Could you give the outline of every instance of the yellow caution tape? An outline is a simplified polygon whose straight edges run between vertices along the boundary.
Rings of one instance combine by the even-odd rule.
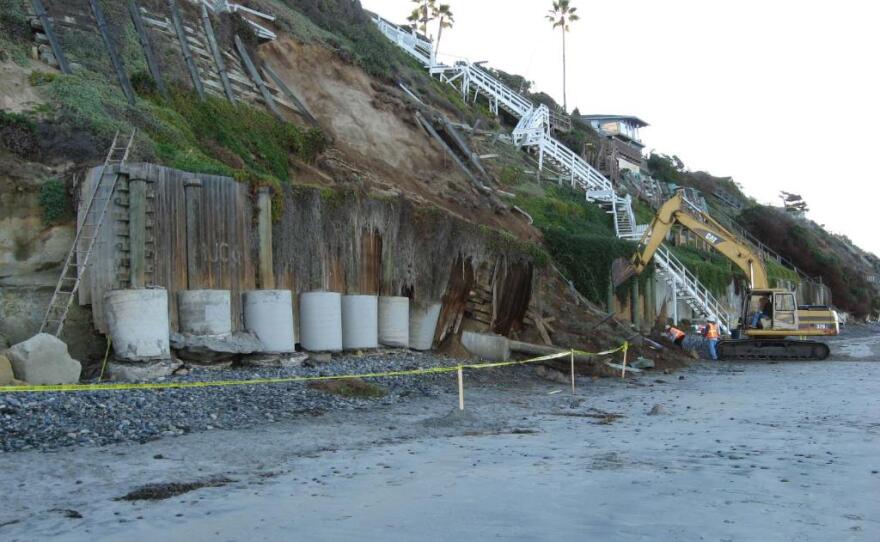
[[[184,382],[126,383],[110,383],[26,386],[0,386],[0,393],[67,392],[180,389],[226,387],[252,385],[264,385],[321,381],[395,377],[449,373],[467,369],[485,369],[527,364],[569,357],[573,354],[596,356],[603,356],[626,350],[629,346],[625,343],[621,347],[597,353],[590,353],[573,350],[517,361],[480,364],[463,364],[451,366],[373,373],[320,376],[313,376],[236,380]]]

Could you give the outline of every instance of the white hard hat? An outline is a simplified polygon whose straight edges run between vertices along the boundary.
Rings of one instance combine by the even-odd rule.
[[[710,317],[706,320],[710,323],[715,323],[716,321],[715,317]]]

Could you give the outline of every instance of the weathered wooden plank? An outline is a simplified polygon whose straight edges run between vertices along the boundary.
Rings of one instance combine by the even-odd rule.
[[[59,18],[53,17],[48,17],[54,26],[85,32],[90,34],[94,33],[95,28],[92,20],[89,16],[77,18],[66,15]]]
[[[271,189],[267,187],[261,187],[258,191],[258,230],[259,252],[259,265],[260,287],[264,289],[271,289],[275,288],[274,268],[273,261],[272,226],[272,217],[271,202],[272,196]]]
[[[247,70],[251,78],[260,91],[266,105],[273,114],[281,120],[285,120],[283,116],[275,103],[273,98],[267,89],[259,73],[251,59],[243,43],[237,34],[234,38],[236,47]]]
[[[141,11],[137,4],[136,0],[129,0],[129,12],[139,39],[149,70],[158,90],[163,97],[168,98],[169,96],[167,88],[149,36],[145,27]]]
[[[93,15],[100,34],[117,77],[118,82],[122,90],[130,104],[134,105],[136,101],[136,97],[122,59],[118,53],[107,28],[107,23],[99,3],[95,0],[89,0]]]
[[[319,124],[317,120],[303,103],[290,89],[283,81],[279,75],[267,64],[264,64],[263,69],[270,77],[294,107],[290,109],[294,109],[300,113],[307,121],[316,126]]]
[[[128,226],[130,273],[129,281],[131,288],[145,288],[146,262],[146,187],[146,181],[141,179],[129,179],[129,222]]]
[[[188,44],[186,34],[183,27],[178,6],[176,0],[168,0],[167,2],[172,18],[172,23],[175,29],[182,53],[192,79],[195,90],[201,99],[204,99],[205,95],[204,89],[194,60]]]
[[[127,164],[123,166],[123,179],[146,179],[147,194],[155,197],[144,197],[149,212],[142,228],[148,231],[152,242],[149,251],[144,247],[144,274],[150,274],[150,283],[167,289],[169,298],[169,316],[172,329],[179,329],[177,309],[177,292],[191,288],[214,288],[229,289],[232,293],[234,327],[240,329],[240,292],[256,288],[257,276],[252,240],[256,238],[249,187],[226,177],[193,174],[149,164]],[[138,239],[139,234],[130,230],[138,224],[139,191],[136,181],[128,186],[128,206],[115,205],[114,212],[120,216],[123,229],[101,233],[102,246],[107,250],[92,257],[104,264],[94,270],[93,303],[122,279],[127,284],[131,274],[138,266],[137,246],[143,244]],[[98,303],[96,324],[104,326],[102,306]]]
[[[449,146],[437,132],[431,124],[422,116],[420,112],[416,111],[415,115],[417,120],[423,127],[438,143],[448,156],[450,156],[453,160],[466,175],[473,185],[481,192],[488,192],[488,188],[480,182],[466,166],[455,152]]]
[[[201,216],[201,195],[202,183],[196,179],[186,181],[184,185],[186,216],[185,230],[186,234],[186,267],[187,285],[189,289],[198,289],[203,287],[199,267],[200,242],[199,235],[200,230],[199,223]]]
[[[41,0],[30,0],[35,13],[40,20],[43,26],[43,30],[47,37],[56,60],[62,73],[67,74],[71,73],[70,67],[57,36],[54,31],[53,27],[46,10]]]

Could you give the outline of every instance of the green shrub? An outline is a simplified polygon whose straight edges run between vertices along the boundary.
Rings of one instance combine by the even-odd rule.
[[[25,159],[35,159],[39,151],[39,145],[36,133],[36,126],[32,120],[25,115],[0,111],[0,146]]]
[[[153,101],[152,111],[161,122],[149,128],[151,136],[157,144],[157,153],[162,160],[172,166],[192,171],[227,174],[241,165],[255,174],[271,176],[285,182],[290,180],[290,160],[293,155],[305,161],[314,161],[328,144],[322,132],[316,129],[304,130],[292,124],[281,121],[264,111],[242,103],[233,104],[223,99],[210,96],[201,101],[193,92],[175,90],[169,102]],[[222,162],[220,158],[226,153],[235,157],[234,164]]]
[[[48,97],[57,105],[56,118],[59,123],[73,131],[82,130],[90,132],[109,141],[117,130],[127,131],[130,120],[139,117],[136,110],[130,105],[119,88],[100,75],[84,70],[70,75],[58,76],[45,86]]]
[[[22,67],[30,64],[29,53],[32,42],[31,31],[28,19],[28,15],[24,8],[25,3],[18,0],[0,0],[0,61],[11,60]]]
[[[545,242],[552,257],[561,267],[567,276],[572,280],[579,291],[592,302],[603,305],[606,301],[610,284],[610,274],[613,261],[618,258],[630,258],[636,249],[636,244],[605,235],[571,233],[558,228],[552,228],[544,231]],[[651,273],[645,273],[640,279],[644,281]],[[629,283],[621,286],[620,291],[625,291]]]
[[[505,186],[515,186],[521,184],[525,179],[525,175],[523,170],[521,167],[510,165],[505,165],[502,169],[499,175],[499,182]]]
[[[863,318],[872,312],[880,303],[880,298],[865,276],[868,272],[864,263],[850,255],[850,249],[845,240],[831,236],[815,223],[794,217],[779,208],[758,206],[742,211],[739,220],[748,230],[776,252],[790,260],[808,275],[822,278],[824,283],[831,289],[834,305],[851,313],[857,318]]]
[[[707,252],[686,246],[675,246],[670,248],[674,255],[693,273],[704,286],[717,296],[722,295],[726,292],[728,285],[735,279],[746,279],[742,271],[724,256],[716,252]]]
[[[517,194],[516,204],[532,216],[535,226],[542,231],[547,252],[580,292],[592,302],[602,304],[606,303],[609,288],[612,262],[618,258],[630,258],[637,248],[635,243],[618,239],[615,235],[611,216],[594,204],[586,202],[584,194],[566,187],[548,186],[543,196]],[[637,280],[642,283],[652,276],[653,270],[648,268]],[[618,294],[623,294],[630,285],[630,281],[618,288]]]
[[[52,82],[58,77],[58,74],[50,72],[38,71],[33,71],[29,76],[29,82],[33,87],[42,86]]]
[[[48,226],[57,224],[63,222],[67,219],[72,217],[73,212],[72,205],[65,186],[63,182],[57,179],[49,179],[42,184],[40,189],[39,200],[42,211],[42,219],[44,224]]]

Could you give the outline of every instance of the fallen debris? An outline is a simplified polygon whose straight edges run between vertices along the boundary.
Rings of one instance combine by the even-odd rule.
[[[79,381],[82,368],[80,362],[74,359],[69,355],[67,345],[56,337],[44,333],[40,333],[25,341],[12,346],[6,353],[16,378],[33,385],[45,385],[74,384]]]
[[[597,419],[597,423],[602,425],[609,424],[625,416],[621,414],[608,412],[593,408],[592,408],[587,412],[550,412],[545,415],[571,417],[579,417]]]
[[[112,361],[107,364],[107,372],[112,380],[128,382],[139,382],[153,380],[166,377],[172,375],[182,366],[182,362],[175,360],[160,360],[152,362],[126,362]]]
[[[4,355],[0,355],[0,386],[4,386],[11,385],[15,379],[11,363],[9,359]]]
[[[170,336],[171,347],[180,358],[189,361],[203,362],[228,361],[237,355],[250,354],[262,350],[262,344],[258,338],[251,333],[243,332],[237,332],[233,334],[224,336],[200,335],[184,334],[172,332]]]
[[[123,496],[119,497],[115,500],[133,501],[144,500],[163,500],[199,489],[207,487],[222,487],[234,481],[226,478],[218,478],[209,480],[183,483],[165,483],[149,484],[134,490]]]
[[[75,510],[71,509],[65,509],[56,508],[48,511],[53,512],[61,513],[65,517],[71,519],[82,519],[83,517],[81,513]]]
[[[630,368],[643,369],[654,369],[655,365],[654,361],[648,358],[643,357],[639,357],[630,363]]]
[[[348,379],[344,380],[332,380],[313,382],[309,384],[309,388],[320,391],[350,398],[380,398],[385,396],[388,392],[383,388],[377,385],[369,383],[359,379]]]

